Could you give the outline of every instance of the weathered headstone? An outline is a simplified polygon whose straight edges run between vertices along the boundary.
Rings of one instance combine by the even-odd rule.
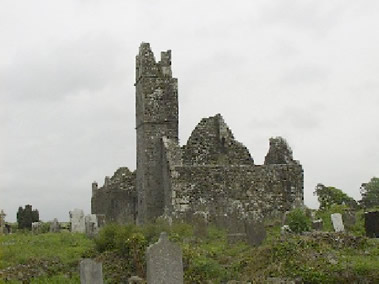
[[[356,221],[356,216],[355,211],[351,210],[345,210],[342,215],[343,224],[347,227],[351,227],[355,225]]]
[[[207,217],[205,212],[202,212],[198,211],[200,212],[195,212],[192,217],[192,222],[194,226],[194,235],[198,237],[203,237],[207,235],[208,231],[207,226],[208,226]]]
[[[374,211],[370,212],[365,212],[364,218],[365,216],[365,224],[366,236],[372,238],[379,238],[379,211]]]
[[[90,214],[85,216],[85,232],[88,237],[94,237],[98,232],[98,223],[96,214]]]
[[[97,262],[91,259],[84,259],[80,261],[80,283],[83,284],[103,284],[102,263]]]
[[[40,234],[41,232],[42,227],[42,223],[40,222],[33,222],[32,225],[32,233],[35,234]]]
[[[146,255],[147,267],[147,283],[152,284],[179,284],[183,283],[183,274],[182,251],[180,247],[176,244],[169,241],[166,233],[162,232],[160,238],[158,242],[148,247]]]
[[[312,229],[316,231],[322,231],[323,227],[323,220],[321,219],[316,220],[312,221]]]
[[[60,226],[58,221],[55,217],[54,220],[51,222],[49,231],[53,233],[57,233],[60,232]]]
[[[249,221],[245,223],[245,228],[247,236],[247,242],[252,246],[258,246],[262,243],[266,236],[266,231],[263,223],[262,222],[254,221]]]
[[[69,212],[70,218],[71,228],[71,232],[85,233],[86,228],[85,227],[85,220],[83,210],[79,209],[74,209],[74,210]]]
[[[331,213],[331,218],[334,230],[336,231],[334,232],[343,232],[344,230],[344,225],[342,219],[342,215],[339,213],[333,213],[332,215]]]
[[[5,217],[6,215],[3,210],[1,210],[0,215],[0,234],[6,233],[5,222]]]

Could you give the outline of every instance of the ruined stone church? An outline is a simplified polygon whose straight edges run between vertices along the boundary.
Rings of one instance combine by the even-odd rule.
[[[248,149],[234,138],[233,134],[220,114],[202,119],[193,131],[186,144],[180,147],[178,140],[178,80],[172,76],[171,61],[171,51],[161,52],[160,62],[156,60],[148,42],[142,43],[136,58],[136,109],[137,167],[133,173],[126,167],[119,168],[111,178],[106,177],[103,187],[99,187],[95,181],[92,186],[91,210],[93,214],[104,214],[107,222],[130,223],[142,224],[153,221],[160,216],[189,221],[199,213],[210,223],[222,225],[236,219],[248,219],[261,220],[266,217],[277,216],[286,211],[303,205],[303,170],[301,164],[293,158],[291,149],[283,138],[271,138],[269,142],[269,150],[265,158],[264,165],[255,165]]]

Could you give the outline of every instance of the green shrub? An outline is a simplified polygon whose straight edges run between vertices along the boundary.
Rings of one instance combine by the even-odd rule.
[[[309,231],[310,227],[310,220],[306,215],[301,209],[298,208],[293,210],[287,215],[288,224],[291,230],[296,233],[301,233],[305,231]]]

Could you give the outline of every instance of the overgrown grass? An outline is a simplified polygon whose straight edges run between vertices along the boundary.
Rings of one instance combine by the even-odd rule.
[[[18,271],[23,275],[29,274],[30,271],[43,271],[38,279],[34,279],[32,283],[53,283],[59,281],[55,283],[74,283],[78,276],[77,268],[80,258],[87,252],[93,250],[94,246],[93,241],[87,238],[82,234],[75,234],[63,232],[61,233],[48,233],[36,235],[29,233],[18,233],[0,236],[0,269],[11,268],[16,272]],[[63,277],[65,282],[62,282]]]
[[[251,247],[244,243],[228,243],[226,231],[209,226],[206,231],[198,235],[191,224],[178,223],[171,226],[162,221],[158,222],[140,227],[133,225],[124,226],[111,224],[103,229],[95,240],[87,239],[84,235],[67,233],[34,235],[28,234],[16,234],[0,237],[1,251],[0,270],[6,267],[15,267],[20,264],[40,263],[51,268],[45,274],[33,279],[31,283],[79,283],[78,266],[79,259],[84,256],[95,258],[103,262],[103,272],[106,283],[124,283],[132,275],[145,276],[145,253],[148,245],[157,241],[162,230],[167,232],[171,241],[175,242],[182,247],[185,283],[223,283],[231,280],[248,281],[255,283],[265,283],[268,277],[277,277],[289,279],[300,278],[307,283],[379,283],[379,248],[377,240],[365,238],[359,235],[327,233],[280,235],[280,222],[267,223],[267,238],[260,247]],[[363,223],[357,217],[357,231],[362,230]],[[330,216],[329,212],[320,212],[321,216]]]

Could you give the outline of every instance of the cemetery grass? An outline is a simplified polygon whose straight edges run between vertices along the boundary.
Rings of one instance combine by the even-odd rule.
[[[362,235],[362,222],[357,220],[356,228],[352,228],[348,234],[332,232],[327,225],[323,233],[290,234],[280,235],[280,220],[272,220],[267,226],[267,237],[260,247],[252,247],[242,242],[231,244],[227,242],[227,235],[224,231],[211,227],[199,233],[190,225],[181,223],[168,226],[164,221],[139,227],[132,225],[124,226],[113,224],[107,225],[93,241],[81,234],[73,234],[66,232],[55,234],[50,233],[37,235],[18,233],[6,236],[0,236],[0,272],[9,267],[19,270],[27,277],[29,273],[37,273],[35,278],[27,278],[32,283],[79,283],[78,265],[80,258],[90,257],[102,262],[105,283],[125,283],[130,276],[136,275],[145,278],[145,252],[147,247],[158,240],[160,232],[164,231],[168,232],[170,240],[180,245],[183,252],[183,259],[185,283],[222,283],[230,280],[249,281],[253,283],[264,283],[271,277],[290,280],[301,279],[306,283],[379,283],[379,243],[377,239],[368,239]],[[20,269],[24,266],[29,267],[29,271]],[[22,283],[15,280],[7,283]],[[41,269],[43,274],[37,275]]]
[[[93,241],[89,239],[82,234],[73,234],[68,232],[54,233],[48,233],[33,235],[29,232],[20,232],[12,234],[0,236],[0,283],[8,278],[15,283],[21,283],[21,281],[31,281],[31,283],[79,283],[78,265],[80,258],[94,247]],[[13,283],[8,281],[7,283]]]
[[[103,272],[109,283],[119,283],[134,275],[145,277],[145,266],[144,253],[148,245],[157,241],[160,232],[165,231],[169,233],[169,238],[182,246],[185,283],[224,283],[231,280],[248,281],[255,283],[266,283],[269,277],[292,280],[300,279],[306,283],[379,283],[379,254],[378,241],[374,239],[368,239],[361,235],[361,230],[357,230],[347,234],[327,232],[302,234],[280,234],[279,220],[268,225],[268,236],[262,245],[258,247],[251,247],[244,242],[228,244],[227,235],[224,231],[209,226],[207,234],[196,235],[192,226],[185,224],[175,224],[171,227],[164,224],[151,224],[144,227],[111,225],[105,228],[95,240],[97,250],[101,254],[96,257],[104,263]],[[121,270],[122,274],[117,272]]]

